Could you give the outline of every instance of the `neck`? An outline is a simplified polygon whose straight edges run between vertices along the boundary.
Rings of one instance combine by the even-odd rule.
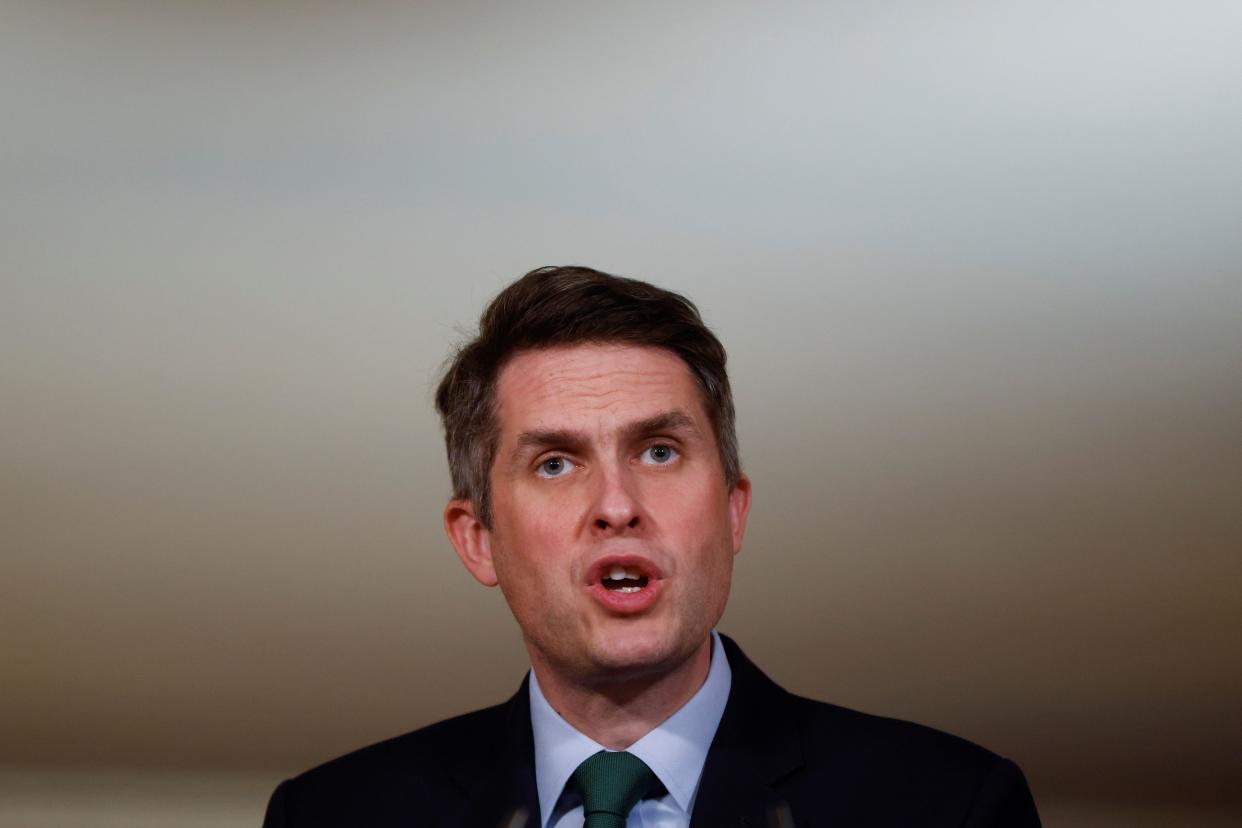
[[[544,660],[532,657],[532,663],[541,690],[552,708],[577,730],[610,750],[625,750],[678,710],[703,686],[709,672],[713,645],[711,635],[685,662],[662,674],[610,682],[588,683],[563,675]]]

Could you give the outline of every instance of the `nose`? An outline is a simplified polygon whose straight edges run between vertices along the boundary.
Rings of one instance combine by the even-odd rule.
[[[592,526],[595,532],[601,534],[618,534],[630,532],[639,528],[643,522],[642,511],[635,482],[623,467],[602,468],[598,478],[599,486],[593,506]]]

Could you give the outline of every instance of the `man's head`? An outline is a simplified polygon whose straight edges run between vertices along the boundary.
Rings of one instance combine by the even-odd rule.
[[[683,296],[641,281],[614,276],[584,267],[546,267],[529,272],[502,291],[481,314],[478,336],[458,349],[436,392],[436,407],[443,421],[454,498],[470,500],[485,527],[491,524],[490,470],[495,456],[498,427],[496,419],[496,380],[505,364],[518,352],[590,343],[609,343],[662,348],[681,358],[700,387],[703,404],[713,427],[727,486],[732,487],[741,473],[733,400],[726,370],[726,352],[719,341],[703,322],[694,304]]]
[[[482,315],[479,337],[461,350],[438,390],[437,403],[443,417],[456,492],[445,513],[446,528],[461,559],[480,583],[500,586],[524,634],[534,664],[584,682],[635,678],[674,669],[706,646],[708,632],[722,614],[731,583],[732,559],[741,546],[751,487],[739,470],[724,352],[687,299],[645,284],[578,267],[533,271],[501,293]]]

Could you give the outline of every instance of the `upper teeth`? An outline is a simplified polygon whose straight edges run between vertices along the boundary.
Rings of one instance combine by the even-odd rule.
[[[642,576],[635,570],[631,571],[622,566],[616,565],[612,567],[608,576],[612,580],[618,580],[631,579],[638,580]]]

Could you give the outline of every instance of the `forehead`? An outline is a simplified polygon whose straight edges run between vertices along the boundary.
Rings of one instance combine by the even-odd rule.
[[[520,352],[509,360],[497,379],[497,397],[502,435],[530,428],[559,427],[587,428],[612,422],[636,420],[672,408],[681,408],[696,418],[704,417],[698,386],[686,364],[676,354],[660,348],[612,344],[587,344]]]

